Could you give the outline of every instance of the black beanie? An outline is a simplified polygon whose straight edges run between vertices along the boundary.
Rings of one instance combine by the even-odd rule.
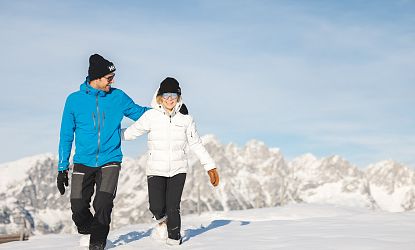
[[[181,95],[181,89],[177,80],[171,77],[168,77],[162,81],[157,95],[161,95],[164,93],[176,93],[179,95]]]
[[[89,63],[88,76],[90,81],[101,78],[102,77],[106,75],[115,71],[116,69],[113,63],[103,58],[101,55],[97,54],[92,54],[89,59]]]

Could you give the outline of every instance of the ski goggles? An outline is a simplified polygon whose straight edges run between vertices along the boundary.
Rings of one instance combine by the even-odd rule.
[[[176,93],[163,93],[162,96],[162,98],[167,100],[170,96],[173,100],[176,100],[178,98],[178,94]]]

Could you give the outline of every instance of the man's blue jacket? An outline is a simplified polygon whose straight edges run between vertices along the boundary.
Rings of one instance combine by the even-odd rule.
[[[80,86],[80,90],[69,95],[66,101],[63,113],[60,133],[58,170],[60,171],[68,169],[70,153],[75,134],[75,154],[73,160],[74,163],[79,163],[91,167],[98,167],[110,162],[122,162],[120,126],[124,115],[135,121],[139,119],[143,113],[149,109],[135,104],[132,99],[121,90],[112,87],[109,92],[98,90],[90,86],[88,79]]]

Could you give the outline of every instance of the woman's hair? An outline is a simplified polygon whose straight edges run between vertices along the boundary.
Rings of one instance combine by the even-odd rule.
[[[156,97],[156,101],[158,104],[162,104],[162,97],[163,99],[162,95],[157,95]],[[177,102],[179,102],[181,97],[180,94],[177,99]]]

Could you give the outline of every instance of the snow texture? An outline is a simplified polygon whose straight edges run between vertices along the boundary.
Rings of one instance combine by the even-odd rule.
[[[413,234],[415,230],[415,213],[411,212],[395,213],[371,210],[363,208],[354,208],[329,205],[301,204],[293,204],[282,207],[267,208],[225,212],[205,212],[201,216],[193,215],[184,216],[182,224],[185,234],[183,245],[171,248],[165,242],[153,239],[150,235],[154,224],[137,224],[110,231],[106,249],[139,249],[143,250],[158,249],[188,249],[197,250],[264,249],[280,249],[301,250],[308,249],[331,250],[366,250],[370,249],[383,250],[409,250],[414,249],[415,241]],[[86,249],[79,246],[80,235],[72,234],[56,234],[54,235],[43,235],[32,237],[27,241],[1,244],[0,249],[25,249],[29,250],[40,249],[44,250],[61,249]]]

